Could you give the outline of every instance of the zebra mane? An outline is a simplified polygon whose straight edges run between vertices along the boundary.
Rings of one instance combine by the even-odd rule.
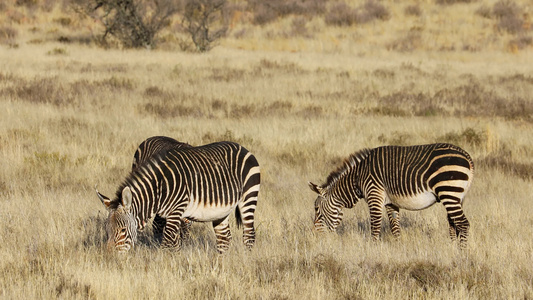
[[[360,162],[368,156],[371,151],[371,149],[366,148],[352,154],[347,158],[344,161],[341,166],[338,167],[335,171],[331,172],[327,178],[326,183],[321,186],[325,188],[330,186],[348,172],[357,166],[359,162]]]
[[[135,181],[139,178],[143,176],[143,175],[150,166],[154,164],[153,158],[161,155],[161,152],[154,154],[151,158],[141,162],[135,169],[130,171],[130,172],[122,182],[116,191],[115,197],[111,203],[111,208],[116,209],[121,202],[122,196],[122,192],[125,187],[132,186]]]

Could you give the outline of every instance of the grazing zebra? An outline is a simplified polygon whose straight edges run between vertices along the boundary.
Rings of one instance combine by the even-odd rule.
[[[160,152],[172,149],[187,148],[192,146],[186,143],[180,142],[172,138],[164,136],[154,136],[146,139],[140,144],[134,154],[134,157],[132,165],[132,171],[135,171],[139,165],[148,160]],[[159,238],[162,237],[163,231],[167,220],[156,214],[152,222],[153,232],[154,236]],[[190,220],[182,218],[181,239],[187,239],[189,236],[189,230],[192,224]]]
[[[219,253],[223,253],[228,249],[231,236],[229,225],[229,215],[234,208],[238,225],[243,224],[243,239],[246,246],[251,248],[255,241],[254,217],[260,186],[260,169],[256,158],[242,146],[231,142],[220,142],[197,147],[187,147],[159,152],[153,157],[138,166],[126,179],[118,189],[114,201],[97,192],[98,196],[109,212],[107,223],[108,245],[122,252],[128,251],[136,243],[137,229],[143,229],[148,219],[157,214],[166,220],[161,247],[179,250],[181,246],[181,231],[183,219],[204,222],[212,222],[216,238],[216,246]]]
[[[416,210],[424,209],[440,201],[447,211],[450,235],[453,241],[459,238],[461,248],[466,247],[469,223],[463,212],[462,203],[473,179],[474,167],[473,162],[469,154],[460,148],[453,145],[440,143],[414,146],[387,146],[363,150],[351,155],[340,168],[330,174],[325,184],[319,186],[309,182],[310,188],[319,195],[315,202],[315,229],[322,231],[326,229],[335,230],[342,220],[342,208],[351,208],[361,199],[366,199],[370,212],[371,232],[374,239],[379,240],[383,208],[385,207],[390,223],[393,236],[400,236],[399,209]]]

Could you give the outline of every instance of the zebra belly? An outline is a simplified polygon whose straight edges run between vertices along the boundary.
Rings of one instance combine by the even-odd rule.
[[[391,203],[402,209],[411,210],[421,210],[426,208],[432,205],[436,202],[436,196],[431,192],[424,192],[414,195],[409,195],[405,196],[399,195],[388,195],[389,204]]]
[[[207,222],[215,221],[224,218],[230,214],[232,210],[234,210],[236,205],[228,206],[205,206],[204,204],[197,201],[190,201],[189,204],[181,217],[187,218],[194,221]]]

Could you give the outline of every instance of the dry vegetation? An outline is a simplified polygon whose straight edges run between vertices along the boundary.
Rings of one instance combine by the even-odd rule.
[[[533,225],[531,196],[533,192],[533,78],[526,1],[351,1],[331,3],[324,7],[307,7],[313,16],[299,13],[297,1],[270,21],[258,21],[251,10],[235,14],[227,36],[208,54],[180,52],[178,33],[165,32],[160,50],[101,49],[94,40],[99,25],[80,19],[53,1],[2,1],[0,21],[0,193],[0,297],[10,299],[82,298],[299,299],[533,299]],[[234,240],[228,253],[219,257],[214,248],[214,235],[208,224],[193,224],[191,237],[180,254],[158,250],[148,233],[142,233],[139,246],[125,257],[105,252],[103,223],[107,213],[94,193],[93,185],[110,195],[128,173],[136,146],[148,136],[164,134],[195,145],[229,139],[243,144],[256,155],[262,167],[263,181],[257,213],[257,245],[250,253],[242,247],[241,231],[232,223]],[[440,204],[421,212],[402,212],[402,238],[396,242],[385,224],[381,242],[371,242],[368,209],[363,203],[345,213],[344,222],[336,234],[316,234],[312,229],[314,193],[307,189],[307,181],[321,182],[345,156],[361,148],[390,144],[419,144],[439,141],[456,143],[471,153],[476,163],[476,176],[464,208],[472,224],[468,248],[463,254],[448,239],[445,211]],[[346,3],[357,18],[380,10],[377,19],[350,24],[328,25],[328,14]],[[501,17],[503,4],[509,4],[521,27]]]

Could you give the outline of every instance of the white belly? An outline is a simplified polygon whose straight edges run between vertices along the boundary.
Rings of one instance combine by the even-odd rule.
[[[436,202],[436,198],[434,194],[430,192],[425,192],[412,196],[387,196],[389,202],[397,206],[402,209],[411,210],[421,210],[426,208],[432,205]]]
[[[190,201],[189,204],[181,217],[192,219],[191,220],[203,222],[209,222],[222,219],[230,214],[232,210],[234,210],[235,206],[226,206],[220,207],[216,206],[210,207],[211,206],[198,205],[198,201]]]

